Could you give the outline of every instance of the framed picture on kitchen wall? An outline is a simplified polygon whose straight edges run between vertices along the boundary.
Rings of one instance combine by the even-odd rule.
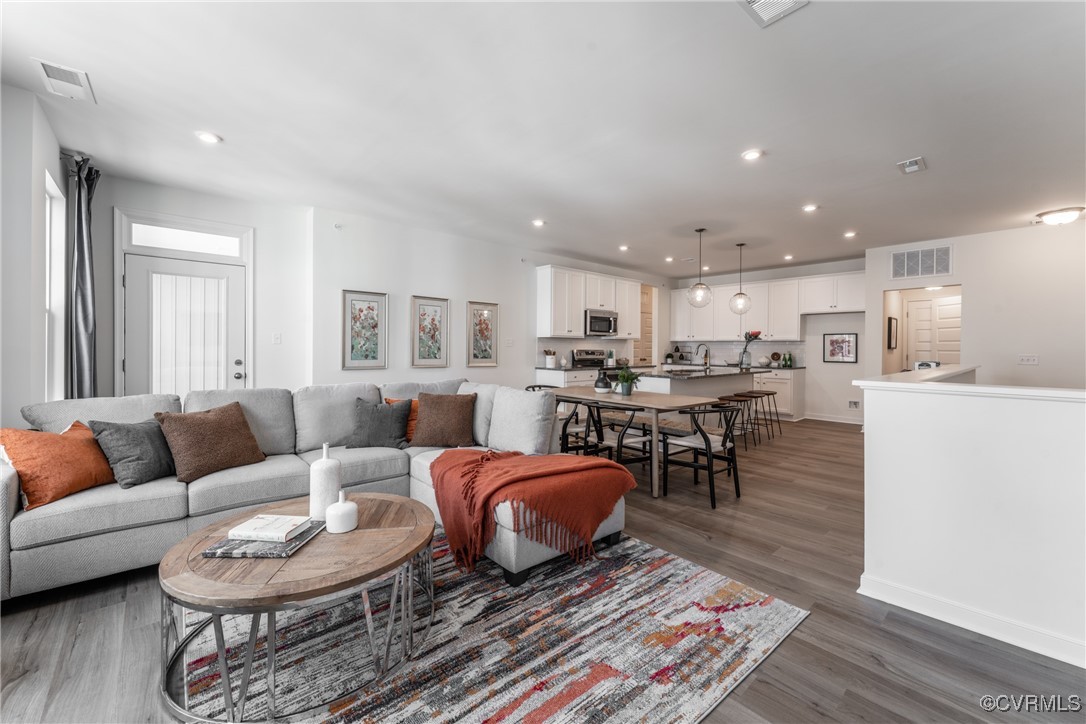
[[[836,333],[834,334],[824,334],[824,348],[823,361],[829,363],[858,363],[858,333]]]
[[[887,350],[896,350],[898,344],[898,319],[894,317],[888,317],[887,338]]]
[[[498,363],[499,323],[499,304],[469,301],[467,305],[468,337],[468,367],[496,367]]]
[[[417,296],[411,296],[411,311],[412,367],[448,367],[448,340],[449,310],[448,299]]]
[[[365,369],[382,369],[387,367],[387,333],[388,329],[387,308],[387,294],[361,291],[343,290],[342,295],[342,325],[342,370]]]

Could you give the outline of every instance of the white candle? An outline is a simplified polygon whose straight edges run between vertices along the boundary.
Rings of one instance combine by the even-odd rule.
[[[329,443],[324,443],[323,448],[323,458],[314,462],[311,466],[310,477],[310,518],[316,520],[325,520],[327,508],[337,501],[340,491],[341,485],[342,463],[338,460],[329,457]]]

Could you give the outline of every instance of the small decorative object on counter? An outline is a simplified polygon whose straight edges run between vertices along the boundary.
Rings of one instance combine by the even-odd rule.
[[[563,356],[560,361],[560,366],[564,369],[568,367],[568,362],[567,357]]]
[[[545,361],[545,367],[549,369],[556,368],[557,362],[557,358],[555,350],[544,349]]]
[[[768,367],[770,362],[770,358],[763,355],[763,356],[758,359],[758,363],[760,367]]]
[[[594,388],[597,393],[610,393],[612,390],[611,384],[608,379],[605,371],[601,368],[598,373],[597,379],[595,381]]]
[[[620,369],[617,375],[619,391],[622,396],[627,396],[631,395],[633,390],[642,374],[635,372],[627,366]]]
[[[329,443],[323,443],[323,457],[312,464],[310,470],[310,519],[325,521],[326,509],[337,501],[341,487],[342,463],[338,460],[329,457]]]
[[[760,339],[761,331],[749,331],[744,334],[746,342],[740,357],[739,365],[741,369],[749,369],[751,366],[751,355],[748,349],[751,342]]]
[[[329,506],[326,511],[326,520],[327,532],[335,534],[350,532],[358,527],[358,505],[354,502],[346,500],[346,492],[341,490],[338,497],[338,501]]]
[[[670,364],[674,362],[674,357],[672,353],[668,352],[665,356],[665,364]]]
[[[615,367],[614,349],[608,349],[606,358],[605,363],[605,367],[611,368]]]
[[[792,368],[792,356],[790,352],[785,352],[783,356],[782,367],[787,368]]]

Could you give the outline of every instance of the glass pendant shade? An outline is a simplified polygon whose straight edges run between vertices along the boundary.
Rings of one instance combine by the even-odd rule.
[[[749,296],[742,292],[738,292],[729,299],[729,308],[733,313],[741,315],[747,313],[749,310],[751,305],[751,301]]]
[[[702,282],[698,282],[687,289],[687,298],[690,305],[694,307],[701,308],[706,306],[712,302],[713,295],[710,287]]]

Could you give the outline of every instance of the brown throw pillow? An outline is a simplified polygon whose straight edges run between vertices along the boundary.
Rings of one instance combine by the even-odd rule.
[[[411,404],[410,413],[407,421],[406,436],[406,440],[409,444],[414,436],[418,418],[419,403],[417,399],[412,399]],[[384,398],[385,403],[391,405],[400,401],[398,398]]]
[[[155,412],[155,419],[159,422],[173,457],[179,481],[189,483],[209,474],[225,469],[261,462],[266,457],[260,448],[250,428],[239,402],[233,402],[226,405],[204,411],[187,413]]]
[[[411,441],[411,446],[422,447],[460,447],[473,445],[473,415],[477,393],[444,395],[425,393],[420,393],[418,397],[419,414],[414,436]]]
[[[19,475],[25,510],[29,510],[91,487],[113,482],[114,476],[107,459],[95,439],[92,430],[77,420],[63,434],[7,428],[0,430],[0,441],[10,462]]]

